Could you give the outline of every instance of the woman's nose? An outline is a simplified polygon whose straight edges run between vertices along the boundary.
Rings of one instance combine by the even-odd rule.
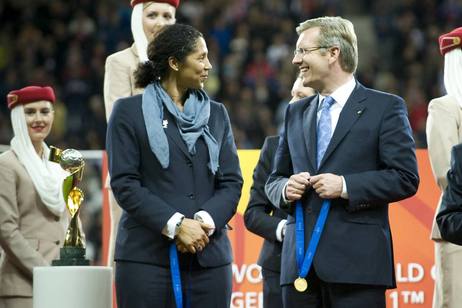
[[[44,116],[41,112],[37,111],[39,112],[34,113],[33,119],[36,121],[43,121],[44,117]]]

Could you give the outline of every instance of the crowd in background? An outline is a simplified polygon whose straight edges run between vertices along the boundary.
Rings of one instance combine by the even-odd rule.
[[[179,22],[191,24],[205,33],[213,66],[207,87],[213,98],[226,104],[229,110],[238,148],[260,148],[265,136],[276,133],[281,111],[280,104],[284,105],[290,94],[290,88],[296,74],[295,69],[291,62],[296,39],[295,27],[300,21],[317,16],[330,15],[343,15],[354,21],[359,38],[359,51],[361,60],[357,75],[363,84],[403,96],[408,104],[410,118],[418,146],[425,147],[424,125],[428,100],[442,94],[442,57],[438,55],[437,35],[462,24],[462,3],[456,0],[356,1],[314,0],[186,0],[181,3],[177,16]],[[102,95],[105,58],[110,54],[131,45],[130,17],[131,11],[128,0],[83,1],[29,1],[7,0],[0,2],[0,96],[4,98],[8,91],[30,84],[51,84],[56,90],[58,99],[64,103],[59,105],[52,142],[81,149],[104,149],[106,123]],[[9,144],[11,133],[6,104],[0,104],[0,144]]]
[[[224,103],[229,111],[237,146],[242,149],[260,148],[265,136],[277,133],[296,73],[296,68],[291,63],[297,35],[294,29],[302,20],[325,15],[340,15],[353,21],[358,35],[360,62],[356,75],[362,84],[403,96],[408,105],[409,117],[418,147],[425,147],[425,124],[428,103],[431,98],[441,96],[444,92],[442,80],[443,60],[438,51],[437,36],[462,24],[462,2],[458,0],[351,0],[183,0],[177,12],[177,21],[193,25],[205,34],[213,67],[206,85],[209,94],[216,100]],[[103,99],[104,64],[107,55],[132,45],[130,26],[131,7],[128,0],[75,1],[55,0],[5,0],[0,2],[0,97],[4,98],[10,90],[33,84],[54,86],[58,100],[54,128],[47,142],[63,148],[92,149],[105,149],[106,122]],[[0,105],[0,144],[8,145],[12,134],[6,102]]]

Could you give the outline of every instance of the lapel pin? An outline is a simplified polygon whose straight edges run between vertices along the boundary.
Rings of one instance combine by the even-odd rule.
[[[168,120],[163,120],[162,126],[164,127],[162,128],[167,128],[168,124]]]
[[[362,113],[362,110],[358,110],[357,113],[359,115],[363,114]]]

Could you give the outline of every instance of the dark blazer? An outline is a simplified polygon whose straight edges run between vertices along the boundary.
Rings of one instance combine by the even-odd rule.
[[[278,144],[279,136],[270,136],[266,138],[262,147],[258,163],[253,174],[253,183],[250,193],[250,199],[244,215],[244,220],[246,228],[250,231],[264,238],[265,239],[257,262],[263,269],[267,269],[276,272],[280,272],[282,243],[277,240],[276,235],[276,230],[279,223],[287,217],[287,213],[271,204],[265,193],[264,188],[266,182],[274,166],[274,157]]]
[[[448,185],[444,192],[442,199],[440,210],[437,215],[436,219],[441,235],[443,239],[458,245],[462,245],[462,144],[458,144],[452,148],[451,167],[447,174]]]
[[[170,160],[168,169],[163,169],[150,148],[142,111],[142,94],[130,97],[121,99],[116,103],[108,125],[107,146],[111,186],[118,203],[124,209],[119,225],[115,251],[115,260],[139,262],[164,266],[169,266],[168,248],[171,241],[160,232],[174,213],[179,212],[191,219],[197,211],[204,210],[210,214],[214,221],[216,229],[205,249],[197,254],[198,263],[206,268],[229,264],[232,260],[231,246],[227,235],[226,225],[235,213],[240,196],[243,181],[241,175],[237,153],[227,113],[223,105],[212,101],[208,127],[219,144],[219,169],[214,176],[207,166],[209,159],[208,151],[203,138],[199,138],[196,144],[196,155],[190,155],[173,118],[165,108],[163,120],[169,121],[165,130],[169,144]]]
[[[268,181],[265,188],[270,200],[292,214],[294,205],[287,207],[282,201],[281,193],[289,177],[294,174],[306,171],[313,175],[324,173],[331,173],[344,176],[349,199],[334,199],[313,263],[317,275],[324,281],[331,283],[347,283],[395,287],[392,241],[388,215],[388,203],[401,200],[415,194],[419,182],[415,151],[415,145],[407,116],[406,105],[400,97],[369,89],[358,83],[343,108],[332,138],[318,169],[316,167],[316,131],[318,96],[313,96],[288,106],[275,161],[275,168]],[[282,253],[281,284],[291,284],[298,276],[295,252],[295,217],[289,214]],[[322,201],[312,188],[305,193],[303,200],[305,228],[305,250],[308,245],[312,231],[322,205]]]

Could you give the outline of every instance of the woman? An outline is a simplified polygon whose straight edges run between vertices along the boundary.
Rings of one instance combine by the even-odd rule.
[[[44,142],[49,133],[53,123],[54,116],[53,105],[55,101],[54,90],[50,87],[42,87],[30,86],[9,93],[7,97],[8,106],[11,110],[11,118],[14,134],[11,144],[11,149],[0,155],[0,244],[5,253],[5,258],[0,267],[0,308],[7,308],[32,307],[32,282],[33,268],[37,266],[49,266],[52,260],[57,258],[65,236],[65,225],[67,217],[62,190],[64,175],[60,166],[48,161],[49,149]]]
[[[131,6],[133,7],[131,21],[131,28],[134,41],[132,46],[109,56],[106,60],[104,84],[104,96],[107,120],[109,118],[115,101],[120,98],[142,93],[142,88],[136,87],[134,77],[134,73],[139,63],[148,61],[147,52],[147,48],[148,44],[163,26],[176,23],[175,17],[176,9],[179,5],[180,0],[158,0],[154,1],[138,0],[131,0]]]
[[[131,26],[134,42],[132,46],[109,56],[106,61],[104,83],[104,99],[107,119],[109,119],[115,101],[120,98],[142,93],[143,88],[137,88],[135,84],[134,73],[139,63],[148,61],[147,52],[147,46],[154,36],[163,26],[175,23],[175,13],[180,1],[178,0],[158,0],[154,1],[138,0],[131,0],[132,11]],[[109,189],[109,204],[111,211],[111,227],[108,254],[108,264],[112,264],[116,229],[120,220],[121,210],[114,199],[112,192]],[[107,182],[106,188],[110,189]]]
[[[211,65],[208,59],[206,43],[201,33],[189,26],[177,24],[164,27],[148,47],[148,62],[141,64],[136,72],[136,86],[146,87],[144,94],[121,99],[116,103],[108,125],[107,146],[112,189],[119,205],[124,209],[119,225],[115,251],[116,269],[116,287],[118,307],[168,307],[181,306],[181,299],[191,307],[229,307],[232,287],[231,274],[232,251],[227,234],[226,224],[234,214],[239,200],[242,181],[236,149],[227,112],[223,105],[210,100],[203,90]],[[177,261],[175,257],[177,250],[181,252]]]
[[[433,173],[440,189],[444,191],[447,186],[447,173],[450,168],[450,160],[451,150],[453,146],[462,142],[462,27],[440,36],[439,41],[440,52],[444,57],[444,84],[447,92],[445,96],[433,99],[429,104],[426,131],[429,155]],[[433,308],[452,307],[458,307],[462,301],[462,277],[459,273],[462,269],[462,247],[443,241],[435,219],[432,228],[431,237],[435,242],[435,257],[436,275],[433,302]],[[436,209],[435,216],[441,205],[441,199]]]

